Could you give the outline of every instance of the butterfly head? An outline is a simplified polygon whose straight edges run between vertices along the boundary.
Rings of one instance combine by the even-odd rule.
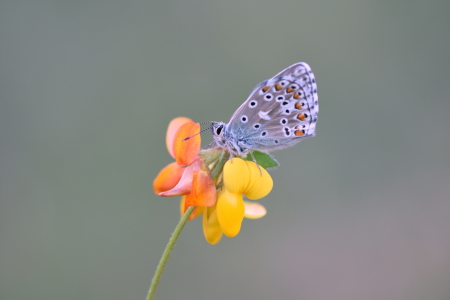
[[[227,130],[228,128],[226,123],[220,122],[216,122],[211,128],[213,137],[217,145],[225,149],[230,153],[236,156],[246,156],[250,150],[247,146],[244,140],[235,137],[232,133]]]
[[[213,124],[211,128],[212,134],[214,139],[218,145],[218,146],[225,147],[226,143],[226,139],[224,135],[226,127],[226,124],[222,122],[218,122],[214,124]]]

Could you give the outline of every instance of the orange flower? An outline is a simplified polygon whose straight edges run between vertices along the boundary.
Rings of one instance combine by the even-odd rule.
[[[187,118],[180,117],[172,120],[169,126],[166,137],[166,142],[169,152],[177,161],[170,164],[161,170],[153,182],[154,192],[159,195],[165,197],[186,195],[185,208],[192,206],[213,206],[216,200],[216,190],[214,182],[211,178],[207,167],[198,155],[200,148],[201,140],[198,134],[201,125],[193,122]]]

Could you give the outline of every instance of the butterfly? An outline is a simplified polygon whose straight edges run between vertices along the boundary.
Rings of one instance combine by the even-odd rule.
[[[299,62],[288,67],[270,79],[263,81],[255,87],[248,98],[234,113],[227,124],[223,122],[215,122],[211,127],[214,140],[217,145],[225,149],[234,156],[244,157],[253,150],[267,153],[274,150],[283,149],[294,145],[306,138],[314,136],[319,107],[316,81],[309,65],[303,62]]]

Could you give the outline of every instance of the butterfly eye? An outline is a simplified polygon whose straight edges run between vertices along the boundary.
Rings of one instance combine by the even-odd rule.
[[[266,94],[264,97],[265,100],[267,101],[271,101],[273,97],[271,94]]]
[[[216,128],[216,134],[219,135],[220,135],[223,129],[223,125],[220,125],[220,126]]]
[[[257,106],[257,101],[255,100],[253,100],[249,102],[249,107],[252,108]]]
[[[241,116],[241,122],[243,123],[247,123],[248,121],[248,117],[246,115],[242,115],[244,116]]]

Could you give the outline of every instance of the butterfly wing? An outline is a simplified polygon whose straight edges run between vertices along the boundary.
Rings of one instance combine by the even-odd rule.
[[[314,76],[308,64],[301,62],[290,66],[273,77],[257,85],[246,101],[240,106],[232,116],[227,126],[228,130],[233,133],[234,138],[241,141],[250,149],[266,152],[291,146],[308,137],[314,136],[318,113],[318,100],[317,87]]]

